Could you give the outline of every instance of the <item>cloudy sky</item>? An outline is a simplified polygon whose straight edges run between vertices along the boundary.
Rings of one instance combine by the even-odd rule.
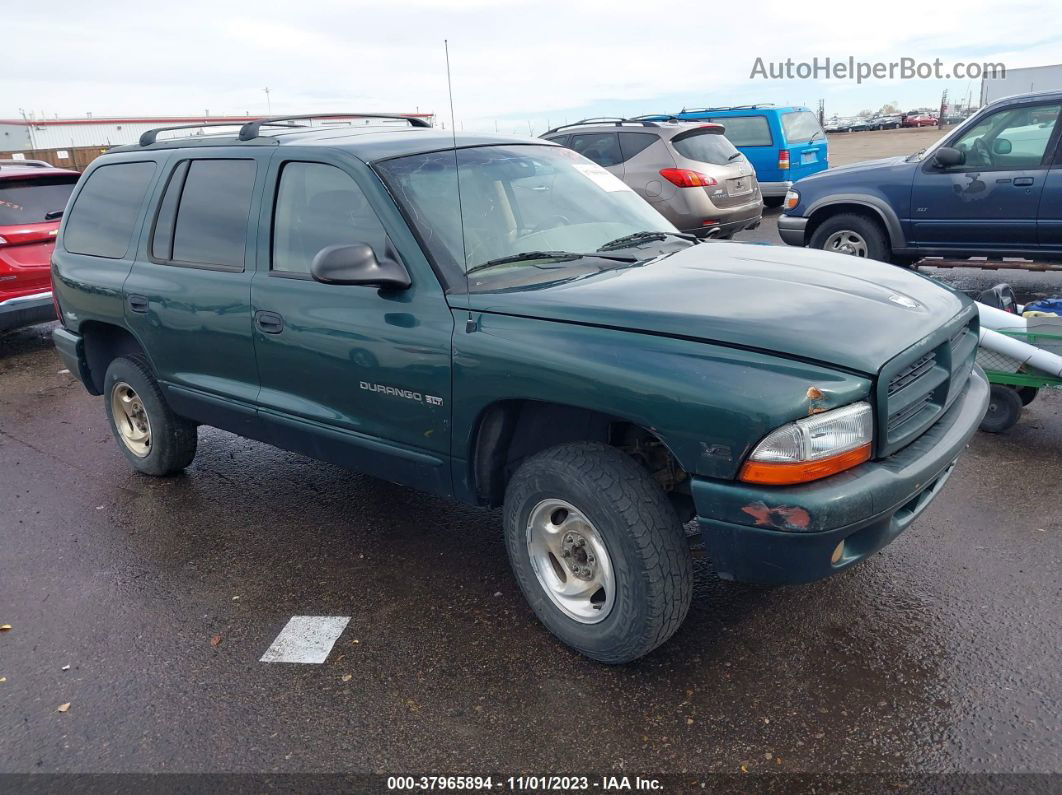
[[[457,126],[525,133],[586,116],[675,111],[685,106],[762,102],[815,104],[825,98],[827,113],[846,115],[894,101],[905,108],[937,105],[945,86],[953,97],[978,96],[980,81],[773,81],[749,78],[756,57],[769,61],[854,58],[869,62],[901,59],[1004,62],[1009,68],[1062,62],[1061,0],[1004,3],[966,0],[956,6],[908,0],[869,4],[840,0],[735,3],[677,0],[666,3],[589,0],[510,2],[482,0],[266,0],[184,0],[174,3],[51,0],[45,4],[7,1],[3,19],[4,66],[0,75],[0,118],[27,113],[69,116],[265,113],[267,85],[273,112],[372,110],[433,111],[448,119],[443,38],[450,42]]]

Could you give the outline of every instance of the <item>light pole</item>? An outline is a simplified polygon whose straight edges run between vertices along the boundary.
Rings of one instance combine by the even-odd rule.
[[[271,109],[270,90],[268,86],[263,89],[266,97],[267,103],[267,113],[272,116]]]

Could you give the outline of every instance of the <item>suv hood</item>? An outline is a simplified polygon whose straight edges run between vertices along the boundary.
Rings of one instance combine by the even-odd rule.
[[[498,292],[473,292],[470,297],[471,310],[646,332],[777,353],[873,375],[890,359],[948,322],[970,305],[970,299],[931,280],[891,265],[818,250],[714,241],[694,246],[640,265],[620,268],[576,280]]]

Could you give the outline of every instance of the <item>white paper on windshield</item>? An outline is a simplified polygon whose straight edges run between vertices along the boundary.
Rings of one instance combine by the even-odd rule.
[[[600,166],[590,163],[575,163],[573,167],[605,191],[613,192],[622,191],[629,191],[632,189],[624,183],[617,177]]]

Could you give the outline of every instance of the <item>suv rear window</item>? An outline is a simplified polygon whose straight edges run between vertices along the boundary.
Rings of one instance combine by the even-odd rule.
[[[815,114],[809,111],[794,111],[781,114],[781,119],[783,130],[788,143],[792,144],[807,143],[815,136],[822,133],[822,129]]]
[[[680,134],[671,140],[672,147],[684,158],[714,165],[726,165],[736,160],[738,151],[730,140],[718,131],[705,130],[693,130]]]
[[[155,161],[144,161],[100,166],[91,172],[87,182],[78,194],[65,225],[63,245],[68,252],[117,259],[125,257],[143,200],[155,170]]]
[[[0,180],[0,226],[11,226],[38,223],[58,219],[45,217],[50,213],[60,212],[64,210],[77,179],[76,175],[64,176],[42,177],[27,179],[10,179]]]
[[[723,125],[725,129],[725,135],[736,147],[749,146],[773,146],[773,139],[767,118],[763,116],[736,116],[705,119],[708,121]]]

